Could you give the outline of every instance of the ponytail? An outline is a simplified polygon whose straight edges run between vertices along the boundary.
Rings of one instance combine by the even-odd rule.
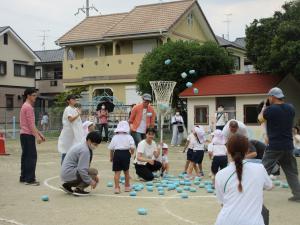
[[[238,179],[238,191],[241,192],[243,191],[242,182],[243,164],[243,160],[248,150],[248,144],[249,146],[248,140],[247,138],[241,135],[235,134],[228,140],[227,147],[228,151],[232,158],[235,164],[237,177]]]
[[[235,161],[236,171],[237,177],[239,182],[238,187],[239,192],[242,192],[243,190],[243,188],[241,183],[242,179],[243,167],[243,158],[246,156],[241,152],[236,152],[233,157],[234,163]]]

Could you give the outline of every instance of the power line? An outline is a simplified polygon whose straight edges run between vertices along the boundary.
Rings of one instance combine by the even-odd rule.
[[[39,31],[43,33],[42,36],[38,36],[42,38],[42,41],[41,46],[44,51],[46,48],[46,38],[50,37],[49,36],[45,34],[51,31],[48,29],[43,29],[45,30],[41,30]]]

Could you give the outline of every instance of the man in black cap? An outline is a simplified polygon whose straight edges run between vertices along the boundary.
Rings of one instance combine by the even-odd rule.
[[[270,174],[274,166],[279,162],[286,176],[287,181],[292,191],[293,196],[289,200],[291,201],[300,202],[300,186],[298,176],[298,172],[297,163],[295,158],[293,154],[294,145],[293,144],[293,137],[292,132],[293,122],[295,115],[295,110],[293,106],[284,102],[284,95],[281,89],[276,86],[269,91],[268,95],[268,99],[270,103],[270,107],[263,107],[262,111],[263,117],[267,122],[267,132],[269,143],[266,150],[262,161],[268,173]]]

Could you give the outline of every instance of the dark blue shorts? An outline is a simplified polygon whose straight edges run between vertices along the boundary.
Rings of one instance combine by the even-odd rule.
[[[220,170],[226,167],[228,163],[227,156],[223,155],[225,156],[214,156],[213,159],[211,167],[211,170],[214,175]]]
[[[130,150],[116,150],[115,152],[114,150],[113,161],[112,170],[115,171],[125,171],[129,170],[130,161],[131,155],[129,151]]]
[[[193,150],[192,153],[192,157],[191,162],[193,162],[197,164],[201,164],[203,160],[204,155],[204,151],[202,150]]]
[[[189,148],[187,152],[187,160],[190,161],[191,161],[193,152],[193,150]]]

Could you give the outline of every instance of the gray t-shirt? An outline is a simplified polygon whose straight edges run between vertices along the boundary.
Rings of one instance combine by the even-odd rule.
[[[90,165],[90,160],[91,156],[90,151],[86,142],[84,142],[84,143],[76,145],[70,149],[66,155],[63,162],[61,170],[61,178],[63,182],[68,182],[72,181],[77,180],[77,174],[80,176],[84,183],[89,184],[90,184],[92,179],[91,178],[88,174],[88,170]]]

